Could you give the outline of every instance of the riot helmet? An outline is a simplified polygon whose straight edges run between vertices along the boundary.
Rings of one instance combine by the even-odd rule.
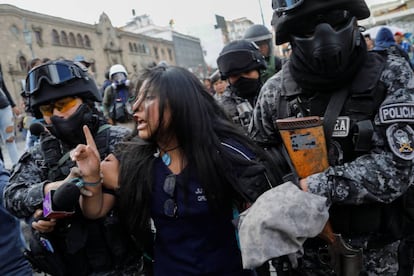
[[[95,82],[93,78],[88,74],[88,70],[83,64],[69,60],[53,60],[38,66],[29,71],[25,84],[25,95],[28,97],[31,110],[37,110],[39,105],[42,105],[58,99],[70,96],[76,96],[86,100],[101,102],[102,99]]]
[[[335,1],[317,0],[297,0],[293,1],[273,0],[274,15],[272,23],[276,31],[276,43],[279,44],[286,42],[290,42],[292,47],[292,53],[291,60],[297,68],[302,67],[301,71],[316,72],[320,75],[331,77],[336,76],[350,70],[350,63],[355,63],[355,55],[366,47],[357,24],[357,19],[362,19],[368,17],[370,13],[368,8],[363,0],[339,0]]]
[[[116,64],[112,66],[111,67],[109,71],[109,77],[112,81],[115,78],[118,73],[120,73],[124,74],[125,79],[127,78],[128,74],[124,66],[120,64]]]
[[[127,79],[128,74],[124,66],[120,64],[116,64],[112,66],[111,67],[109,71],[109,77],[112,82],[112,86],[114,89],[121,88],[127,86],[129,86],[130,82],[131,81]]]
[[[266,44],[268,47],[268,52],[266,53],[261,53],[267,58],[272,55],[273,51],[273,43],[272,38],[273,36],[271,32],[263,25],[257,24],[255,24],[251,26],[245,31],[243,38],[250,41],[254,42],[260,47],[261,44]]]
[[[370,16],[370,11],[364,0],[337,0],[333,1],[319,0],[295,0],[291,1],[283,0],[272,0],[272,6],[274,10],[272,21],[272,25],[274,26],[276,43],[278,45],[291,41],[290,34],[300,33],[303,25],[297,23],[302,22],[307,25],[311,25],[305,19],[311,18],[328,11],[337,10],[345,10],[354,16],[359,20],[367,18]]]
[[[266,62],[263,56],[260,52],[259,49],[255,43],[247,40],[235,40],[224,46],[218,57],[217,62],[220,73],[222,79],[227,79],[229,76],[236,75],[256,69],[260,72],[262,70],[266,70]]]

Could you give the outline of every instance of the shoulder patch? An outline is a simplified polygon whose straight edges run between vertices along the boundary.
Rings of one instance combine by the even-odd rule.
[[[414,103],[396,103],[394,104],[390,104],[382,106],[380,108],[379,114],[380,118],[380,122],[386,124],[390,123],[403,122],[407,122],[414,123]]]
[[[350,129],[350,117],[346,116],[338,116],[332,135],[332,137],[347,137],[349,133]]]
[[[386,133],[388,142],[391,149],[394,154],[398,157],[404,160],[414,160],[414,148],[413,150],[414,142],[414,131],[409,125],[393,124],[387,128]]]

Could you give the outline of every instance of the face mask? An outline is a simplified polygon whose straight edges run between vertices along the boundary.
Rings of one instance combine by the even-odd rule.
[[[230,85],[230,89],[238,96],[242,98],[248,99],[253,97],[256,96],[259,91],[261,87],[261,83],[260,78],[258,79],[254,79],[242,77],[240,77],[234,84]]]
[[[82,104],[77,110],[76,112],[66,119],[56,116],[51,116],[52,125],[50,131],[54,135],[59,139],[68,144],[74,146],[78,144],[85,143],[85,138],[83,132],[83,125],[88,125],[92,133],[95,133],[97,129],[97,125],[98,121],[96,116],[92,114],[92,111],[87,104]]]

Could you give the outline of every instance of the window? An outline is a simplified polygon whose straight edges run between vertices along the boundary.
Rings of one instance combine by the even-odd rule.
[[[52,32],[52,43],[56,45],[60,45],[60,41],[59,34],[57,30],[53,29]]]
[[[76,46],[76,41],[75,36],[71,31],[69,34],[69,45],[72,46]]]
[[[40,28],[34,28],[33,31],[35,40],[38,45],[42,47],[43,46],[42,29]]]
[[[154,55],[157,60],[159,59],[159,57],[158,48],[156,47],[153,48],[154,52]]]
[[[84,47],[84,43],[83,38],[81,34],[77,34],[77,45],[80,47]]]
[[[91,43],[89,38],[86,34],[84,37],[84,39],[85,47],[90,48],[91,48]]]
[[[18,37],[20,32],[19,31],[18,27],[16,25],[12,25],[10,28],[10,32],[16,37]]]
[[[170,49],[166,50],[168,51],[168,56],[170,61],[173,61],[172,50]]]
[[[62,31],[61,32],[61,37],[62,45],[69,45],[68,38],[66,32]]]

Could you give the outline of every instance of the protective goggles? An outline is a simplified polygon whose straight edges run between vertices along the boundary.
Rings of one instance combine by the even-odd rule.
[[[326,23],[330,25],[335,31],[339,31],[346,26],[348,26],[350,22],[353,17],[348,11],[344,10],[334,10],[322,14],[314,15],[308,17],[304,20],[302,22],[298,22],[296,26],[297,31],[294,32],[294,35],[299,36],[311,36],[314,32],[317,26],[322,23]]]
[[[65,83],[73,79],[80,78],[84,78],[87,68],[83,69],[80,67],[72,63],[56,62],[41,65],[31,70],[28,74],[25,84],[25,91],[27,95],[32,94],[38,90],[42,81],[45,80],[51,85],[57,85]]]
[[[301,5],[305,0],[272,0],[272,8],[277,12],[281,13],[286,12],[292,10],[297,7]]]
[[[126,80],[126,75],[123,73],[121,72],[119,72],[112,75],[112,80],[115,81],[119,81],[117,82],[124,80]]]
[[[78,103],[78,101],[76,97],[66,97],[44,105],[39,105],[39,109],[43,116],[49,116],[49,117],[53,115],[53,110],[56,109],[60,112],[64,113],[65,112],[66,112],[73,107]]]

